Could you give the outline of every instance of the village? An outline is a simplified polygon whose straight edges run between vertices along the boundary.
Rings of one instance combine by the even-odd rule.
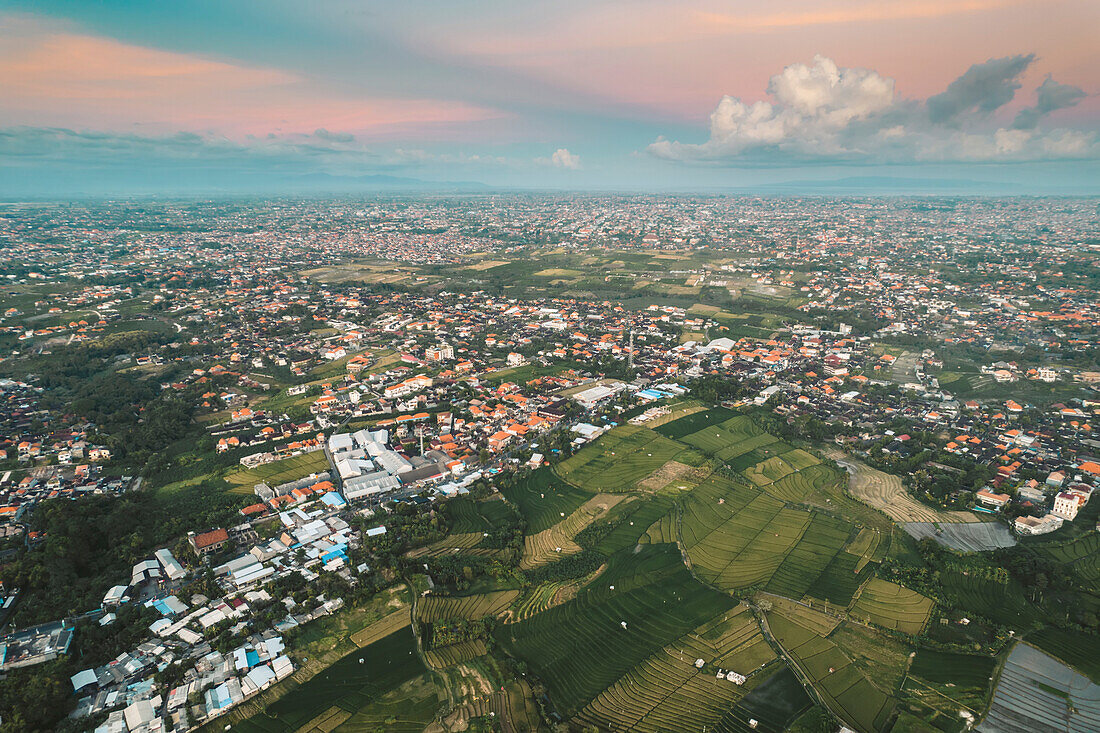
[[[429,201],[397,214],[381,203],[331,212],[307,203],[271,208],[261,216],[268,233],[245,232],[235,211],[209,211],[217,225],[204,232],[127,234],[133,211],[54,223],[40,213],[3,219],[0,246],[19,245],[25,255],[6,281],[10,303],[1,317],[6,363],[32,365],[0,383],[0,554],[32,553],[44,539],[33,518],[43,505],[193,486],[224,486],[233,522],[191,528],[103,588],[102,602],[34,626],[14,627],[0,643],[0,671],[40,664],[68,653],[77,620],[108,628],[126,607],[141,608],[142,638],[111,660],[71,675],[75,718],[106,718],[98,730],[137,733],[191,729],[216,718],[294,673],[283,637],[345,607],[340,595],[287,592],[291,584],[350,589],[377,578],[368,559],[397,506],[425,514],[476,487],[491,491],[499,477],[564,457],[629,419],[641,425],[691,393],[729,409],[768,414],[798,438],[900,476],[908,492],[932,508],[981,512],[1004,530],[1003,546],[1077,522],[1100,478],[1100,444],[1093,432],[1100,401],[1095,339],[1100,317],[1094,291],[1059,277],[1081,255],[1069,233],[1083,214],[1066,205],[1062,232],[1043,232],[1046,247],[1011,240],[1012,255],[985,259],[980,241],[1005,212],[978,209],[968,228],[856,226],[872,203],[855,203],[840,216],[813,205],[797,211],[774,202],[699,201],[677,207],[657,199],[616,206],[562,198],[485,210]],[[131,462],[155,403],[176,410],[196,437],[181,448],[170,434]],[[73,398],[55,397],[78,373],[66,355],[93,360],[119,380]],[[18,615],[24,588],[4,587],[4,619]],[[526,264],[537,247],[558,247],[548,261]],[[519,243],[514,238],[534,230],[555,244]],[[169,222],[189,218],[189,211],[170,207],[160,214]]]

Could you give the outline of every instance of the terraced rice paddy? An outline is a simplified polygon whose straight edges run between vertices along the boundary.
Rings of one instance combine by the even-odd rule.
[[[773,636],[798,666],[825,700],[830,709],[856,730],[869,732],[881,730],[891,715],[895,704],[895,700],[870,682],[836,644],[777,612],[767,614],[769,628]]]
[[[425,662],[434,669],[440,669],[471,661],[488,653],[488,649],[484,641],[480,639],[475,639],[424,651]]]
[[[724,422],[739,416],[734,411],[719,407],[711,407],[667,423],[659,427],[656,431],[667,437],[677,440],[681,440],[687,436],[709,426]]]
[[[426,558],[439,557],[445,555],[462,554],[491,557],[500,551],[492,548],[482,548],[477,546],[484,540],[484,533],[478,532],[476,533],[468,533],[452,534],[432,544],[415,549],[406,554],[408,558]]]
[[[518,480],[513,484],[502,489],[502,493],[511,503],[515,505],[527,523],[526,532],[532,534],[546,530],[558,523],[591,498],[591,494],[580,490],[557,477],[549,467],[543,467]]]
[[[788,667],[782,666],[764,682],[750,692],[719,721],[714,730],[718,733],[782,733],[802,713],[811,707],[812,703],[801,684]]]
[[[497,616],[508,608],[519,596],[519,591],[509,590],[466,596],[450,596],[428,595],[419,599],[416,606],[417,620],[422,623],[432,623],[438,621],[460,619],[473,620],[489,616]]]
[[[850,610],[850,615],[855,618],[869,622],[885,628],[909,634],[917,634],[922,630],[930,615],[933,604],[932,600],[916,592],[885,580],[874,578],[865,585]]]
[[[748,676],[775,659],[774,653],[761,634],[753,616],[745,606],[740,607],[706,623],[648,657],[600,694],[577,715],[573,723],[614,731],[644,731],[695,730],[714,725],[745,693],[745,688],[717,676],[717,671],[732,670]],[[703,660],[703,666],[697,666],[697,660]]]
[[[487,532],[508,525],[514,512],[506,503],[499,500],[476,501],[468,498],[458,498],[450,501],[446,504],[448,516],[452,523],[451,532],[458,534]]]
[[[520,563],[520,569],[529,570],[554,561],[562,557],[580,552],[582,548],[573,540],[579,533],[597,520],[606,516],[618,504],[625,499],[632,499],[622,494],[598,494],[590,499],[560,522],[549,528],[533,535],[529,534],[524,537],[524,551]]]
[[[940,696],[945,696],[974,710],[979,710],[984,706],[996,664],[996,658],[989,656],[957,653],[921,648],[917,652],[909,671],[910,676],[919,679],[912,681],[909,687],[919,692],[928,686]]]
[[[510,654],[526,661],[530,669],[548,686],[554,704],[566,715],[572,715],[642,661],[706,621],[733,608],[732,599],[698,584],[683,567],[676,549],[666,544],[615,557],[615,564],[569,602],[519,622],[498,627],[497,640]]]
[[[578,583],[574,581],[551,581],[534,586],[528,589],[506,620],[510,622],[518,622],[572,599],[576,592]]]
[[[384,720],[391,720],[388,730],[422,730],[433,719],[441,701],[437,688],[424,676],[427,671],[417,655],[413,635],[406,629],[394,633],[360,650],[356,650],[267,706],[263,712],[233,725],[234,730],[249,733],[278,733],[302,730],[371,730]],[[401,695],[390,695],[400,689]]]
[[[273,487],[277,485],[305,477],[311,474],[327,471],[330,467],[323,451],[314,451],[297,456],[265,464],[252,469],[239,469],[231,472],[225,476],[225,481],[231,485],[233,493],[243,493],[252,494],[254,485],[263,482]]]
[[[1034,546],[1037,551],[1058,563],[1068,565],[1075,574],[1086,583],[1100,583],[1100,534],[1090,533],[1068,543],[1054,544],[1042,544]]]
[[[1028,601],[1020,583],[1013,579],[1003,583],[972,572],[965,575],[961,572],[949,570],[941,574],[944,596],[954,606],[966,609],[996,624],[1006,625],[1010,628],[1022,626],[1031,622],[1044,620],[1040,610]]]
[[[595,442],[584,447],[576,454],[556,466],[555,470],[560,477],[581,488],[594,492],[624,492],[632,490],[636,484],[684,451],[683,446],[648,429],[625,425],[613,429]]]
[[[1028,642],[1076,669],[1095,681],[1100,681],[1100,637],[1049,627],[1028,635]]]
[[[763,584],[770,591],[799,598],[807,592],[846,543],[851,532],[850,525],[833,518],[787,507],[779,500],[721,476],[713,476],[683,499],[680,536],[693,568],[700,577],[720,588],[732,590]]]

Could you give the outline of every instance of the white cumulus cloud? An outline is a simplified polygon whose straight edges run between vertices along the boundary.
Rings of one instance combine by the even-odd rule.
[[[541,165],[548,165],[559,169],[578,170],[581,168],[580,157],[572,153],[567,149],[563,148],[559,148],[549,158],[541,157],[535,159],[535,162]]]
[[[1017,55],[974,65],[942,92],[924,101],[899,98],[893,80],[866,68],[842,68],[829,58],[817,55],[811,64],[793,63],[771,78],[767,91],[771,101],[748,102],[725,95],[710,116],[709,138],[703,143],[687,143],[659,138],[647,148],[649,153],[664,159],[710,163],[813,162],[882,162],[1014,160],[1062,159],[1100,156],[1095,133],[1039,129],[1039,121],[1049,113],[1072,105],[1085,95],[1081,90],[1047,80],[1038,91],[1038,105],[1025,111],[1010,127],[990,125],[990,115],[1013,99],[1022,75],[1034,61],[1034,55]]]

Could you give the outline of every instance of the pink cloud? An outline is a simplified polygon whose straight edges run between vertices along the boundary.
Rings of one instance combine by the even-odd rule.
[[[127,44],[110,39],[43,28],[39,23],[8,17],[0,20],[0,125],[40,125],[127,129],[139,124],[153,130],[209,130],[228,135],[310,132],[318,128],[367,134],[387,129],[482,120],[497,116],[495,112],[459,102],[419,99],[358,98],[324,88],[321,83],[278,69],[249,67],[221,61]]]

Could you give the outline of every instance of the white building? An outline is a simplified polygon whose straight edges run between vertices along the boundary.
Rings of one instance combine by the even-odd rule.
[[[1052,513],[1067,520],[1072,521],[1075,519],[1080,509],[1086,502],[1080,493],[1071,491],[1069,492],[1060,492],[1055,498]]]

